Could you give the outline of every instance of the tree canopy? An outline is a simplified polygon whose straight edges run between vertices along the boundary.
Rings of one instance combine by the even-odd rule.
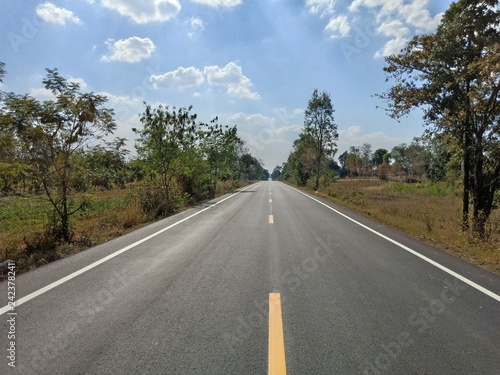
[[[499,100],[500,80],[500,14],[497,0],[461,0],[451,4],[450,8],[446,11],[436,33],[415,36],[400,53],[386,58],[387,65],[384,69],[388,77],[394,84],[388,91],[379,96],[386,101],[389,115],[397,119],[408,114],[414,108],[422,108],[429,133],[436,134],[450,134],[461,150],[463,167],[463,226],[466,230],[469,226],[469,196],[472,196],[473,211],[472,216],[473,232],[482,237],[484,231],[484,226],[492,208],[494,193],[500,186],[500,104]]]

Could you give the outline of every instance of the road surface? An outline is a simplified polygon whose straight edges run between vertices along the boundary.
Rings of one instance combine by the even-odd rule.
[[[12,312],[8,308],[8,282],[0,283],[2,305],[0,318],[2,353],[0,374],[267,374],[429,374],[500,374],[500,277],[483,270],[310,194],[306,194],[281,183],[268,181],[255,184],[83,252],[16,277],[14,283],[17,306]]]

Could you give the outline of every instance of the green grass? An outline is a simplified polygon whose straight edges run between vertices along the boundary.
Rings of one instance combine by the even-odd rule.
[[[85,206],[85,210],[76,213],[70,218],[70,223],[73,234],[73,241],[69,244],[60,244],[52,249],[46,235],[47,227],[52,210],[52,206],[44,196],[35,196],[31,195],[0,197],[0,261],[12,259],[18,262],[19,271],[27,270],[76,252],[93,245],[109,240],[143,224],[146,220],[135,203],[135,195],[133,190],[117,190],[106,192],[98,192],[75,197],[77,204],[87,199],[89,204]]]
[[[95,192],[75,196],[76,204],[85,200],[89,201],[84,210],[74,214],[69,221],[72,232],[72,241],[68,244],[54,243],[47,234],[47,226],[52,210],[50,202],[43,196],[37,196],[31,195],[0,197],[0,262],[9,259],[16,261],[18,271],[22,272],[53,261],[114,238],[139,227],[152,219],[143,213],[138,202],[139,187],[134,187],[129,189]],[[233,181],[218,183],[216,195],[222,195],[246,183],[235,184]]]

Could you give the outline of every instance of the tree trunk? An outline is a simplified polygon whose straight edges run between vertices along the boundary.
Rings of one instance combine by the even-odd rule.
[[[469,229],[469,206],[470,184],[470,136],[466,128],[464,135],[463,161],[463,197],[462,220],[462,230],[466,233]]]

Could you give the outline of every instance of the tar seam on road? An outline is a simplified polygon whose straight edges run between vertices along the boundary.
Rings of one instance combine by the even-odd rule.
[[[326,207],[341,216],[362,227],[367,230],[388,241],[401,248],[418,257],[451,275],[474,288],[492,298],[500,302],[500,296],[493,292],[487,289],[459,274],[433,260],[402,244],[353,219],[345,214],[339,211],[301,191],[285,184],[287,186],[299,193]]]
[[[284,339],[280,293],[269,293],[269,321],[268,356],[268,375],[286,375],[286,365],[285,354]]]
[[[60,279],[44,287],[21,298],[16,301],[16,307],[21,305],[70,280],[123,253],[133,248],[182,223],[189,220],[194,217],[227,200],[250,188],[250,187],[254,185],[250,185],[245,188],[240,190],[233,194],[193,214],[170,225],[148,236],[125,247],[91,264]],[[0,309],[0,315],[2,315],[9,311],[9,306],[5,306]]]

